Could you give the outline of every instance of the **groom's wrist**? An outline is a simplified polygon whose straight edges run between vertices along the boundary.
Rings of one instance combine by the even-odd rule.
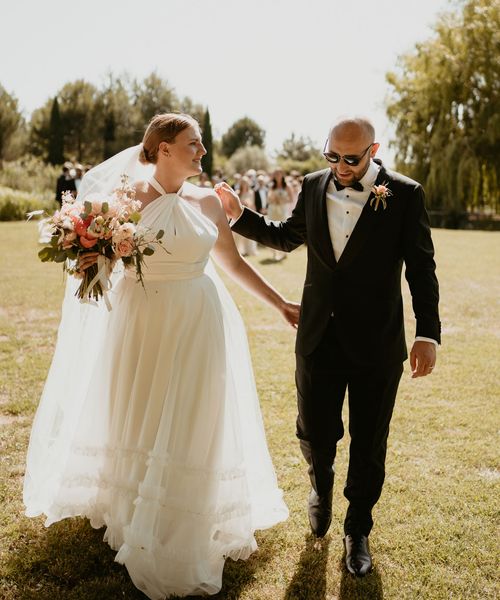
[[[231,227],[239,220],[242,215],[244,211],[244,207],[241,207],[241,210],[237,216],[231,217],[230,221],[230,225]]]

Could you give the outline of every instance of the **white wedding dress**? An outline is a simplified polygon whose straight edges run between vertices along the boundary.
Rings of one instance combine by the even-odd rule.
[[[155,180],[151,182],[161,195],[144,208],[142,223],[154,230],[164,229],[164,245],[168,253],[159,248],[147,260],[144,291],[132,271],[119,274],[111,292],[112,312],[66,299],[54,358],[32,429],[25,476],[24,497],[27,516],[46,515],[46,525],[70,516],[85,515],[94,527],[106,526],[105,540],[118,552],[116,560],[125,565],[135,585],[153,600],[171,595],[212,594],[220,590],[225,557],[245,559],[257,548],[253,532],[285,520],[288,515],[267,448],[244,328],[239,313],[208,259],[217,237],[217,227],[178,194],[166,194]],[[69,285],[67,297],[75,291]]]

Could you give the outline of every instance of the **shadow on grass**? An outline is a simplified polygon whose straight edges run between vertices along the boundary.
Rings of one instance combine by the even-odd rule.
[[[339,588],[338,600],[383,600],[383,587],[381,577],[375,566],[367,576],[361,578],[351,575],[346,569],[343,557],[339,563],[339,569],[341,573],[340,590]]]
[[[322,600],[326,598],[326,575],[330,537],[324,537],[320,543],[313,534],[307,534],[305,540],[305,547],[301,554],[298,565],[291,581],[285,593],[284,600]]]
[[[32,531],[21,537],[27,540],[10,553],[7,566],[8,576],[8,588],[13,594],[6,597],[19,600],[148,600],[146,596],[134,586],[125,567],[113,561],[116,554],[103,540],[105,528],[94,530],[84,518],[70,518],[54,524],[35,537]],[[222,591],[210,598],[220,600],[237,600],[246,587],[254,584],[256,570],[274,554],[274,540],[270,536],[259,539],[259,550],[246,561],[227,560],[224,571]],[[193,600],[202,596],[189,596]]]
[[[35,537],[32,530],[25,539],[25,543],[21,544],[10,555],[7,563],[9,584],[16,589],[15,600],[98,600],[120,598],[120,600],[147,600],[146,596],[133,585],[125,568],[114,561],[115,553],[103,540],[104,528],[96,530],[91,527],[88,521],[82,518],[70,518],[54,524],[43,530]]]
[[[259,260],[259,264],[264,265],[277,264],[282,261],[274,259],[275,258],[264,258],[266,259]]]

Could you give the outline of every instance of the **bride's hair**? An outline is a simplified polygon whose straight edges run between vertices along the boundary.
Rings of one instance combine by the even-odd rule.
[[[139,161],[144,164],[152,163],[156,164],[158,155],[159,143],[164,142],[173,143],[177,135],[185,129],[192,126],[199,129],[199,125],[197,121],[189,115],[180,113],[165,113],[156,115],[152,118],[147,128],[142,141],[142,147],[139,157]]]

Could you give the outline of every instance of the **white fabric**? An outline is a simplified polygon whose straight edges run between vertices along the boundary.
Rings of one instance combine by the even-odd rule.
[[[47,515],[46,525],[73,515],[86,515],[94,527],[106,526],[105,539],[118,553],[115,559],[125,565],[135,585],[153,600],[163,599],[166,595],[213,594],[220,590],[225,557],[246,558],[257,548],[253,531],[274,525],[288,517],[267,448],[244,327],[240,315],[208,258],[218,233],[215,225],[178,195],[163,193],[143,209],[143,223],[155,230],[163,229],[166,252],[160,248],[147,260],[144,276],[145,291],[136,281],[134,272],[115,273],[110,297],[114,310],[79,304],[73,295],[78,282],[68,282],[56,350],[31,433],[24,488],[24,499],[27,516]],[[84,177],[80,192],[115,187],[120,177],[113,183],[100,178],[111,167],[105,163]],[[111,164],[115,167],[139,154],[136,147]],[[138,166],[131,161],[131,173]]]
[[[416,336],[415,339],[415,341],[424,341],[432,343],[437,347],[439,345],[436,339],[435,341],[434,339],[421,336]]]
[[[371,160],[368,169],[360,182],[363,186],[363,190],[359,191],[348,187],[338,191],[332,178],[329,183],[326,194],[327,202],[327,210],[328,224],[334,252],[335,258],[338,261],[347,244],[355,226],[367,201],[378,174],[380,166]]]

